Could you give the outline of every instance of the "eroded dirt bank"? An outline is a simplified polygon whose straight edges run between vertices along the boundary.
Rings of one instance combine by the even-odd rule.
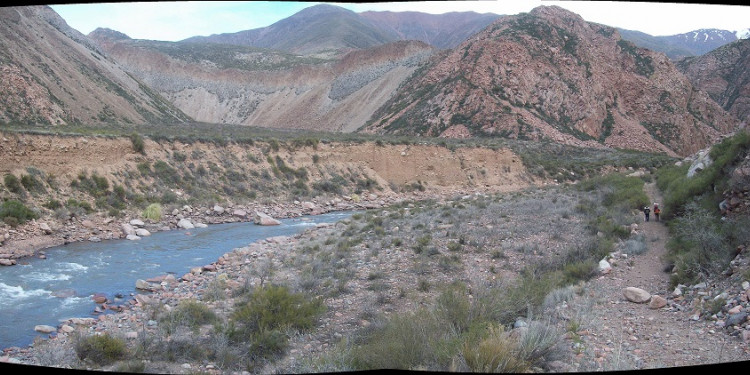
[[[41,135],[0,132],[0,174],[37,183],[14,189],[6,183],[0,186],[0,199],[18,199],[38,214],[38,218],[17,226],[0,222],[0,259],[8,266],[16,259],[34,255],[44,248],[75,241],[126,238],[122,226],[135,219],[142,220],[145,204],[152,202],[161,203],[163,210],[162,220],[145,220],[146,228],[152,231],[174,229],[182,218],[208,224],[253,219],[254,212],[259,211],[277,217],[291,217],[344,209],[381,207],[405,199],[426,199],[478,192],[514,191],[541,182],[535,180],[511,150],[461,147],[452,149],[433,145],[372,143],[311,142],[297,144],[293,142],[261,141],[239,144],[190,143],[143,140],[143,153],[137,152],[134,142],[126,137],[109,137]],[[106,186],[98,190],[90,182],[102,177]],[[88,205],[92,210],[73,209],[72,203]]]

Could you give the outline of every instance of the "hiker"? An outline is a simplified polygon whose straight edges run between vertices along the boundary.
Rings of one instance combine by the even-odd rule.
[[[659,221],[660,209],[658,205],[658,203],[654,203],[654,206],[653,210],[655,217],[656,221]]]
[[[647,205],[643,210],[645,215],[645,221],[648,222],[649,220],[650,213],[650,209]]]

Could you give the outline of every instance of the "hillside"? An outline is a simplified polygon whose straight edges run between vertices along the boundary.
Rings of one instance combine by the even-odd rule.
[[[394,94],[399,84],[409,76],[434,52],[434,48],[421,42],[411,41],[394,42],[362,50],[354,50],[340,57],[327,59],[289,54],[275,50],[224,44],[189,42],[161,42],[129,39],[108,30],[96,30],[88,36],[125,69],[197,121],[269,127],[332,131],[351,131],[364,125],[375,110]]]
[[[750,123],[750,39],[743,39],[720,47],[702,56],[686,58],[678,62],[677,66],[691,81],[699,89],[704,91],[727,111],[735,116],[745,124]]]
[[[454,47],[501,16],[493,14],[480,14],[472,12],[454,12],[438,15],[416,12],[370,12],[356,13],[337,6],[326,4],[312,6],[267,27],[217,35],[192,37],[182,41],[226,44],[275,49],[291,53],[327,56],[336,56],[354,49],[365,49],[392,42],[407,40],[417,40],[441,49]]]
[[[59,125],[89,123],[137,123],[154,122],[177,123],[189,120],[188,116],[123,70],[88,39],[70,27],[56,13],[46,6],[0,7],[0,74],[3,78],[0,84],[0,122],[17,122],[38,125]]]
[[[580,16],[555,6],[541,6],[527,13],[500,19],[456,48],[437,58],[411,78],[393,99],[380,109],[362,131],[391,134],[414,134],[441,137],[495,136],[539,140],[546,139],[567,144],[612,147],[663,152],[673,155],[687,155],[705,147],[740,124],[704,93],[694,88],[665,55],[637,47],[621,38],[613,28],[584,21]]]
[[[298,54],[308,54],[338,55],[354,49],[365,49],[397,40],[396,35],[376,27],[366,19],[361,17],[356,13],[340,7],[326,4],[321,4],[306,8],[299,12],[267,27],[238,32],[207,36],[198,36],[186,39],[181,42],[202,42],[250,46],[273,49]]]

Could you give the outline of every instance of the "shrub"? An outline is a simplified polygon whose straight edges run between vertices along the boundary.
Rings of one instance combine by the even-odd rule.
[[[320,299],[307,300],[302,294],[291,293],[287,287],[270,285],[258,288],[252,291],[245,301],[240,303],[231,315],[227,333],[229,340],[235,343],[246,343],[249,347],[250,359],[252,363],[248,364],[248,368],[252,368],[255,361],[261,360],[279,355],[287,346],[287,340],[286,329],[306,330],[313,327],[318,317],[325,310],[325,306]]]
[[[11,174],[6,174],[4,177],[4,183],[8,190],[14,193],[19,194],[23,192],[23,188],[20,182],[20,181],[15,175]]]
[[[99,365],[107,365],[124,358],[127,353],[127,349],[125,341],[121,339],[113,337],[107,334],[101,335],[93,335],[78,339],[75,346],[76,353],[79,359],[84,360],[89,360]]]
[[[214,322],[217,318],[214,312],[204,304],[192,299],[182,300],[175,309],[164,315],[159,319],[163,326],[168,332],[174,332],[180,326],[184,326],[189,328],[195,330],[202,325]]]
[[[162,208],[160,204],[158,203],[153,203],[146,207],[146,208],[143,212],[143,217],[150,220],[154,221],[158,221],[161,220],[162,216]]]
[[[23,203],[17,200],[9,200],[4,202],[0,207],[0,218],[8,224],[12,226],[15,226],[19,224],[23,224],[29,220],[38,218],[38,214],[24,205]]]
[[[464,360],[472,372],[501,372],[520,373],[527,372],[530,367],[527,362],[523,360],[519,353],[518,343],[511,337],[509,333],[504,331],[502,326],[491,326],[487,337],[483,339],[477,344],[469,342],[465,343],[462,353]]]
[[[145,149],[145,144],[142,136],[136,133],[131,133],[130,138],[132,145],[134,151],[143,155],[145,155],[146,154]]]

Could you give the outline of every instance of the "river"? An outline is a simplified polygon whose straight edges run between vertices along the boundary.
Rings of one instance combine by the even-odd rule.
[[[222,255],[235,249],[269,237],[294,235],[319,223],[329,223],[348,218],[353,212],[348,211],[298,218],[280,220],[282,224],[275,226],[261,226],[246,222],[210,225],[204,228],[158,232],[136,241],[124,240],[114,240],[99,242],[78,242],[46,249],[46,259],[34,258],[21,259],[16,266],[0,267],[0,348],[29,346],[37,336],[47,337],[33,330],[36,325],[56,326],[66,319],[76,317],[95,317],[93,295],[101,292],[113,301],[118,295],[123,297],[122,303],[136,293],[135,285],[136,279],[145,279],[170,273],[179,278],[194,267],[208,264],[215,261]]]

